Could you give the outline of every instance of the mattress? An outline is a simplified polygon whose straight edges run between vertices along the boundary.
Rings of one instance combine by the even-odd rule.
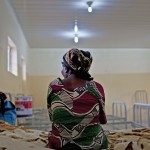
[[[37,130],[33,129],[26,128],[21,126],[13,126],[5,122],[1,121],[0,122],[0,150],[20,150],[18,149],[25,150],[51,150],[47,148],[47,142],[48,132],[44,131]],[[108,132],[109,148],[109,150],[150,150],[150,128],[142,128],[138,129],[134,129],[111,131]]]
[[[47,139],[48,133],[43,131],[30,129],[19,126],[13,126],[5,122],[1,121],[0,122],[0,150],[38,150],[48,150],[50,149],[46,148],[47,143]]]
[[[109,150],[150,150],[150,128],[140,128],[138,129],[123,130],[117,131],[111,131],[108,136],[109,142]]]

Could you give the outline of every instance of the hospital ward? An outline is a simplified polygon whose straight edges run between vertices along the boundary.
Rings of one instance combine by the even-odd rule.
[[[104,150],[150,150],[150,16],[150,0],[44,0],[0,0],[0,150]]]

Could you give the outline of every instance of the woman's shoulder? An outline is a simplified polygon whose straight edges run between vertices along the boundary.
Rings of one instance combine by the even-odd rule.
[[[14,108],[15,106],[11,101],[6,99],[5,101],[4,99],[4,103],[7,108]]]
[[[101,84],[98,82],[93,80],[89,82],[91,84],[99,91],[102,93],[104,93],[104,89],[102,85],[103,84]]]
[[[54,79],[54,80],[50,82],[50,86],[57,85],[62,85],[62,80],[59,78],[58,78]]]
[[[51,93],[53,91],[59,91],[62,87],[63,85],[60,78],[57,78],[52,81],[50,83],[48,87],[48,93]]]
[[[96,84],[96,86],[103,88],[102,84],[96,81],[92,81]]]
[[[96,86],[96,87],[103,88],[103,87],[99,82],[92,80],[88,83],[91,84],[92,84]]]

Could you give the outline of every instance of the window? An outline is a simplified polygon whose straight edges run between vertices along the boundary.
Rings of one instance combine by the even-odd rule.
[[[18,74],[18,70],[17,55],[17,50],[16,46],[13,41],[12,41],[10,37],[8,37],[8,71],[15,75],[16,77]]]
[[[22,59],[21,63],[22,61],[22,79],[25,80],[26,80],[26,63],[24,58],[22,57],[21,61]]]

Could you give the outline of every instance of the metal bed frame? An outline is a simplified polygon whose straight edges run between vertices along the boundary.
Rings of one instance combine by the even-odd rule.
[[[107,125],[111,126],[114,131],[115,128],[115,130],[119,129],[119,126],[117,125],[123,125],[126,127],[122,127],[126,129],[128,128],[127,125],[132,122],[128,122],[127,119],[127,114],[126,103],[124,102],[113,102],[112,105],[112,115],[107,115],[107,119],[108,121]]]
[[[137,126],[142,127],[150,127],[150,104],[136,103],[133,105],[133,127]],[[147,115],[147,117],[145,119],[147,118],[146,122],[144,122],[142,112],[143,114],[144,109],[146,111]]]
[[[127,114],[126,103],[124,102],[113,102],[112,105],[112,115],[108,115],[107,117],[108,121],[107,125],[112,126],[112,129],[120,129],[120,125],[125,125],[125,129],[128,129],[128,125],[131,125],[130,128],[145,127],[150,127],[150,104],[148,104],[148,98],[146,90],[136,90],[134,95],[135,99],[135,103],[133,105],[133,121],[127,121]],[[147,111],[148,116],[147,117],[146,123],[147,125],[144,124],[144,120],[142,116],[143,111]],[[122,128],[124,127],[122,126],[121,126]]]
[[[136,90],[135,93],[134,97],[135,95],[135,103],[143,103],[148,104],[148,98],[146,90]]]
[[[18,124],[19,126],[23,126],[29,128],[40,130],[47,131],[49,131],[51,127],[51,125],[48,114],[48,110],[43,108],[36,108],[38,109],[33,109],[33,111],[31,112],[33,112],[31,117],[17,118],[19,119]]]
[[[139,90],[135,91],[135,103],[133,105],[133,127],[137,126],[140,127],[150,127],[150,104],[148,104],[148,98],[146,90]],[[146,123],[146,125],[143,118],[143,111],[146,111],[147,117],[146,116],[145,119],[147,118]]]

